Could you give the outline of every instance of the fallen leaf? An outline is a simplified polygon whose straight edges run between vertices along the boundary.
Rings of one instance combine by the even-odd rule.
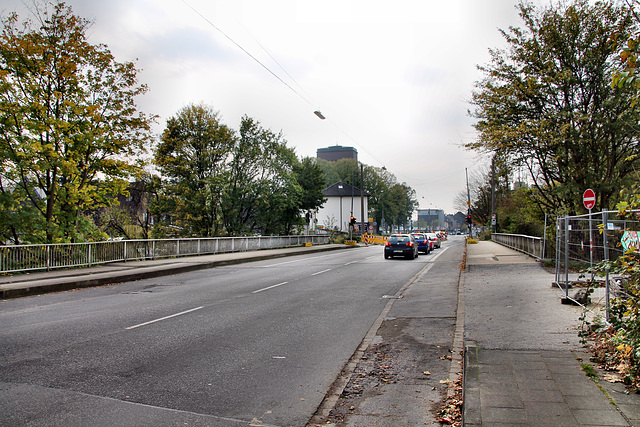
[[[605,373],[603,377],[604,380],[611,383],[619,383],[623,382],[621,378],[618,375],[614,374]]]
[[[423,374],[426,375],[431,375],[431,372],[429,371],[424,371]]]

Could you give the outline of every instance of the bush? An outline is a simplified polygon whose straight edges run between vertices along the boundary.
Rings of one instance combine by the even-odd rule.
[[[331,236],[330,242],[336,244],[344,244],[346,240],[344,235],[342,234],[335,234]]]

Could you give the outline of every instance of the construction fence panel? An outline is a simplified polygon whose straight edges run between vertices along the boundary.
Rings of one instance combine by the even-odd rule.
[[[586,282],[592,282],[592,285],[605,301],[605,311],[608,319],[610,299],[620,294],[625,278],[621,277],[611,277],[607,271],[604,277],[597,277],[589,270],[604,261],[614,261],[631,248],[640,248],[639,234],[640,230],[640,221],[620,218],[617,211],[604,211],[583,215],[558,217],[556,225],[555,282],[563,291],[566,299],[571,299],[577,303],[569,294],[569,289],[584,286]]]

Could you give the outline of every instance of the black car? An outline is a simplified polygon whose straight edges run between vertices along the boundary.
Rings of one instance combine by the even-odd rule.
[[[410,234],[395,234],[388,237],[387,241],[384,248],[384,255],[385,259],[395,256],[403,256],[408,259],[415,259],[418,255],[418,245],[414,237]]]

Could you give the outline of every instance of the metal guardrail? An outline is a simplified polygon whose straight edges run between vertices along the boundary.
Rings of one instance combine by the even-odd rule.
[[[514,234],[492,233],[491,240],[502,245],[529,255],[537,259],[543,259],[543,238],[524,235]]]
[[[71,244],[27,245],[0,246],[0,274],[88,266],[117,262],[163,258],[204,255],[220,253],[238,252],[285,247],[300,246],[306,243],[317,244],[329,244],[329,235],[297,235],[291,236],[229,237],[213,238],[129,240],[79,243]]]

